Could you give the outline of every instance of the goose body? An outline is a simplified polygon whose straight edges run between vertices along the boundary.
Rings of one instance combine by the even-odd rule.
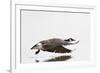
[[[53,39],[44,40],[39,42],[32,47],[31,50],[35,49],[39,50],[37,51],[34,53],[37,54],[41,51],[40,50],[45,51],[56,53],[70,53],[72,50],[66,48],[63,46],[73,45],[78,43],[80,41],[75,41],[75,40],[71,38],[63,40],[64,39],[55,38],[51,38]]]

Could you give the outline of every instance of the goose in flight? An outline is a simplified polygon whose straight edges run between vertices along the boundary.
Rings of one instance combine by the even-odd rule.
[[[63,46],[73,45],[79,43],[79,41],[74,40],[76,39],[71,38],[63,40],[64,39],[55,38],[51,38],[53,39],[44,40],[39,42],[32,47],[31,50],[35,49],[39,50],[35,52],[35,54],[37,54],[41,51],[40,50],[45,51],[57,53],[70,53],[72,50],[66,48]]]

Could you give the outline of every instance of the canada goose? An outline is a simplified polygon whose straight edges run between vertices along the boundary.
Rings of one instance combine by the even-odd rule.
[[[80,41],[74,41],[76,40],[71,38],[63,40],[58,38],[51,38],[53,39],[44,40],[39,42],[31,48],[32,49],[30,50],[37,49],[39,50],[35,52],[35,54],[37,54],[41,51],[40,50],[45,51],[59,53],[69,53],[73,50],[68,49],[64,47],[63,46],[63,45],[67,46],[68,45],[73,45],[78,43]]]

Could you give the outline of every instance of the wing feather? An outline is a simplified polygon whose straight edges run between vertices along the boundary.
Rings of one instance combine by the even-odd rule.
[[[49,49],[42,50],[45,51],[58,53],[70,53],[72,50],[66,48],[62,46],[57,46],[57,47]]]

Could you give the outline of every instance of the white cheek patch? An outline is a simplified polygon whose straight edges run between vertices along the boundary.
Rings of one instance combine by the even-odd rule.
[[[40,46],[43,44],[39,43],[37,44]]]
[[[42,49],[42,45],[43,44],[39,43],[37,44],[40,49]]]

